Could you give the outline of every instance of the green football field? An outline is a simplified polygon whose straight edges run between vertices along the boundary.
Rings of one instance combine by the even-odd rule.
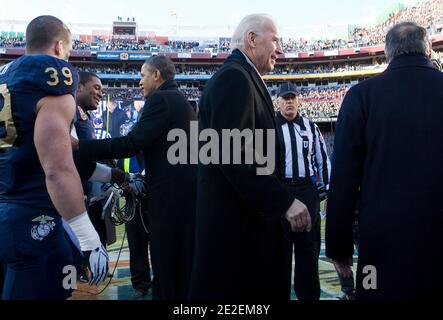
[[[123,248],[118,265],[116,269],[114,278],[107,289],[98,298],[103,300],[129,299],[132,292],[130,281],[130,275],[128,265],[129,254],[128,251],[126,237],[123,243]],[[321,222],[322,249],[321,250],[319,262],[319,269],[322,292],[322,299],[329,300],[335,299],[340,294],[340,287],[336,272],[330,260],[325,257],[324,252],[324,243],[325,225],[326,219],[322,219]],[[117,259],[125,233],[125,229],[124,224],[120,226],[116,227],[117,241],[108,248],[111,258],[111,265],[114,265]],[[324,203],[321,203],[320,209],[324,211]],[[149,294],[146,299],[150,299],[151,295]],[[354,261],[356,262],[356,257],[354,257]],[[294,294],[292,298],[296,298]],[[354,268],[357,266],[354,263]]]
[[[108,247],[110,251],[117,249],[121,247],[124,234],[125,233],[125,229],[124,225],[116,226],[117,242]],[[324,218],[322,221],[321,228],[322,239],[324,239],[325,222]],[[322,202],[320,205],[320,210],[323,211],[325,207],[325,202]],[[123,244],[125,248],[127,245],[127,241],[126,238]]]

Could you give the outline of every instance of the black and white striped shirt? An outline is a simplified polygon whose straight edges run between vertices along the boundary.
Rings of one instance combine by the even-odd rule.
[[[282,162],[280,166],[281,170],[280,177],[289,179],[318,177],[319,181],[328,188],[330,176],[331,166],[327,151],[326,145],[323,137],[317,125],[305,118],[299,115],[292,121],[287,121],[279,112],[277,115],[278,131],[278,139],[282,156],[280,158]]]

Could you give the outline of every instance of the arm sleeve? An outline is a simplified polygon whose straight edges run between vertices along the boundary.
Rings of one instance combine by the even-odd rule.
[[[353,242],[353,233],[352,229],[355,213],[358,190],[360,186],[363,172],[363,164],[366,153],[365,132],[365,117],[363,109],[363,103],[356,86],[348,92],[343,102],[339,116],[337,125],[333,155],[331,181],[328,199],[326,230],[326,254],[329,258],[341,261],[352,256],[354,251]]]
[[[92,161],[84,160],[80,159],[79,154],[78,152],[74,152],[73,155],[75,165],[78,172],[82,180],[89,180],[96,168],[96,162]]]
[[[169,108],[160,94],[155,94],[150,98],[149,107],[143,109],[142,115],[139,121],[135,124],[133,129],[127,136],[109,139],[99,140],[91,139],[79,140],[79,151],[80,159],[94,161],[108,159],[114,159],[129,158],[146,148],[155,143],[165,135],[169,126]]]
[[[214,91],[210,93],[210,101],[211,107],[209,123],[211,128],[216,130],[221,138],[223,129],[238,129],[242,131],[245,129],[255,129],[255,114],[254,97],[250,83],[244,74],[238,70],[226,70],[217,80],[218,83],[214,83]],[[272,218],[282,217],[295,199],[286,189],[274,175],[257,175],[257,170],[258,166],[254,161],[253,165],[238,164],[220,165],[219,166],[223,174],[242,199],[259,214]],[[241,143],[242,159],[245,159],[245,152],[246,144],[243,138]],[[220,156],[224,152],[221,146],[220,151]],[[231,164],[233,154],[231,145]],[[277,162],[275,158],[270,161]]]
[[[317,125],[314,123],[315,133],[315,154],[317,167],[320,178],[320,181],[324,184],[327,189],[329,184],[330,178],[331,166],[329,158],[327,152],[326,144],[322,135]]]

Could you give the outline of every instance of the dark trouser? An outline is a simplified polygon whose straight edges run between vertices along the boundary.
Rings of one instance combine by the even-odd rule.
[[[193,225],[190,224],[186,225],[176,225],[175,227],[165,228],[161,226],[152,228],[151,249],[152,262],[154,278],[153,283],[153,300],[179,301],[188,300],[193,257],[195,229]],[[164,221],[161,225],[167,225]]]
[[[2,299],[7,300],[50,300],[66,299],[72,291],[69,281],[65,282],[67,276],[64,272],[65,268],[73,264],[72,252],[66,239],[61,218],[55,210],[43,210],[21,205],[0,203],[0,260],[6,267]]]
[[[148,228],[148,220],[147,203],[142,203],[141,218],[139,210],[135,215],[134,219],[127,223],[126,226],[130,256],[130,269],[132,285],[134,289],[146,292],[151,286],[151,282],[149,258],[148,248],[149,246],[149,236],[144,227]]]
[[[310,213],[312,224],[311,232],[293,233],[287,220],[283,220],[283,227],[285,243],[285,248],[287,275],[287,293],[290,297],[291,287],[292,254],[294,254],[295,265],[294,270],[294,290],[298,300],[320,300],[319,263],[319,256],[321,244],[320,231],[319,198],[318,192],[315,186],[311,182],[307,182],[299,185],[284,183],[288,189],[295,197],[306,205]]]

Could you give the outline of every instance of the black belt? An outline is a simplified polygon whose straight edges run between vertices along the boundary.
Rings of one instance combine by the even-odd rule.
[[[312,184],[312,182],[310,178],[285,178],[280,180],[285,184],[296,185],[301,185]]]

